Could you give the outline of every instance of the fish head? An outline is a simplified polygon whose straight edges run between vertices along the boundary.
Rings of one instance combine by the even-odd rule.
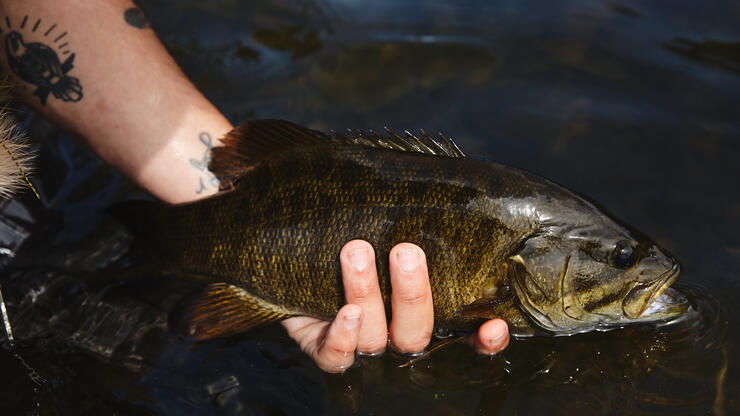
[[[670,320],[684,313],[688,308],[688,301],[678,292],[668,287],[680,276],[680,265],[669,253],[639,234],[608,220],[574,226],[564,224],[543,227],[540,231],[526,240],[516,254],[509,258],[515,263],[515,273],[511,281],[522,307],[539,326],[555,334],[563,335],[628,325],[634,323]]]

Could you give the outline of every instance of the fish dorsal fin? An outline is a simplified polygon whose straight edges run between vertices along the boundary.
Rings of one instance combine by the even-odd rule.
[[[250,294],[244,290],[235,286],[224,283],[215,283],[205,287],[203,291],[191,299],[185,307],[179,323],[187,335],[197,340],[203,340],[233,335],[261,325],[284,319],[292,315],[290,312]]]
[[[209,170],[221,180],[221,189],[230,188],[237,179],[245,174],[271,155],[296,147],[325,144],[344,145],[356,145],[368,147],[420,153],[449,157],[466,157],[453,140],[439,133],[439,139],[434,139],[422,130],[418,136],[406,131],[401,136],[390,129],[386,128],[386,135],[379,134],[372,130],[349,130],[345,133],[332,132],[331,135],[314,130],[283,120],[258,120],[247,122],[233,129],[221,140],[224,145],[212,148]]]
[[[329,135],[283,120],[257,120],[244,123],[231,130],[222,140],[223,145],[211,149],[211,159],[208,166],[209,170],[221,180],[221,188],[229,188],[234,181],[255,167],[262,160],[273,154],[295,147],[308,145],[332,143],[332,139]]]
[[[403,136],[386,127],[387,136],[379,134],[372,130],[365,131],[361,130],[348,130],[347,134],[333,132],[335,140],[339,140],[349,144],[354,144],[377,148],[381,148],[450,157],[465,157],[465,155],[459,148],[452,139],[448,138],[439,132],[439,139],[434,139],[423,130],[420,130],[420,135],[415,135],[406,130]]]

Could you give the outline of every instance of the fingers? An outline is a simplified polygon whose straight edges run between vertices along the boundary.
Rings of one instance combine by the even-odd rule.
[[[477,334],[471,335],[468,339],[468,343],[480,354],[491,355],[499,352],[506,348],[509,342],[509,335],[507,323],[500,319],[495,319],[486,322],[479,328]]]
[[[305,353],[312,357],[315,363],[324,371],[334,373],[342,372],[351,366],[354,361],[362,318],[362,309],[356,305],[344,305],[339,311],[332,324],[326,322],[307,317],[292,318],[283,322],[291,337],[297,341]]]
[[[289,334],[316,363],[323,370],[329,372],[341,372],[350,367],[355,360],[355,350],[365,353],[376,353],[385,350],[389,333],[392,347],[397,351],[406,354],[422,352],[429,343],[433,331],[434,319],[432,296],[424,252],[418,246],[408,243],[400,243],[391,250],[390,257],[391,304],[393,315],[389,332],[378,281],[373,248],[365,241],[355,240],[346,244],[340,253],[340,261],[347,304],[340,310],[332,323],[308,317],[287,318],[283,323]],[[475,335],[469,337],[466,342],[481,354],[495,354],[507,347],[509,340],[508,328],[504,320],[496,319],[484,323]]]
[[[379,286],[374,251],[370,244],[361,240],[354,240],[347,243],[340,252],[340,260],[345,297],[348,304],[358,305],[362,310],[363,318],[359,334],[358,349],[359,353],[374,354],[381,352],[386,348],[388,335],[387,322],[384,305]]]
[[[389,260],[390,272],[390,279],[392,288],[391,303],[393,314],[390,326],[390,337],[392,347],[397,351],[403,353],[417,353],[423,351],[430,341],[434,323],[432,296],[429,281],[425,255],[418,246],[408,243],[402,243],[395,246],[391,251]]]

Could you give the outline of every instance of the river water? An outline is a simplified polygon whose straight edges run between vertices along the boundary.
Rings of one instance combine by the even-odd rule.
[[[154,28],[190,78],[235,124],[253,118],[283,118],[321,130],[360,128],[423,129],[452,136],[467,154],[532,170],[592,198],[675,254],[685,269],[678,283],[699,312],[694,319],[664,328],[634,328],[566,337],[515,341],[497,357],[482,357],[456,344],[409,368],[398,368],[399,356],[363,359],[343,375],[323,375],[276,324],[228,339],[194,344],[167,330],[169,314],[193,283],[160,277],[127,252],[133,237],[103,213],[106,206],[142,193],[65,135],[32,114],[23,123],[40,148],[38,183],[44,200],[26,197],[2,207],[23,243],[1,279],[17,343],[0,350],[0,411],[4,414],[80,415],[383,414],[708,414],[728,415],[740,413],[740,369],[736,355],[740,338],[740,166],[740,4],[735,1],[502,1],[488,2],[396,1],[289,1],[271,2],[140,0]]]

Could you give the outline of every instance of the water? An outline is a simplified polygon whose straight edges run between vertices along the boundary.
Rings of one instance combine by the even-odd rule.
[[[26,201],[35,225],[17,220],[32,232],[2,283],[18,343],[14,350],[0,350],[3,371],[0,405],[3,414],[178,414],[273,414],[292,413],[563,414],[735,414],[740,412],[738,367],[740,271],[740,167],[740,5],[733,1],[695,2],[578,1],[546,2],[337,1],[209,2],[161,0],[140,2],[163,41],[194,82],[235,123],[251,118],[284,118],[319,129],[380,128],[440,130],[454,137],[465,153],[518,166],[550,178],[591,197],[674,253],[686,270],[679,281],[699,312],[695,319],[667,328],[637,328],[567,337],[516,341],[498,357],[481,357],[456,344],[407,370],[395,367],[401,359],[390,354],[378,359],[364,359],[343,375],[322,375],[276,325],[228,339],[192,345],[166,330],[168,315],[190,283],[164,280],[149,270],[124,271],[137,262],[125,253],[131,238],[102,213],[105,206],[138,191],[79,147],[36,118],[25,124],[42,143],[41,176],[44,204]]]

